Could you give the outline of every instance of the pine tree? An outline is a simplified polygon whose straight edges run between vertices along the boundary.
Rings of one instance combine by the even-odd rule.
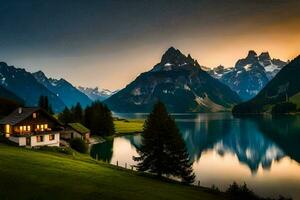
[[[76,122],[83,123],[83,110],[80,103],[78,102],[74,108],[73,109],[74,121]]]
[[[84,120],[84,125],[90,129],[92,134],[99,135],[113,135],[115,132],[112,114],[108,107],[100,102],[101,101],[96,101],[91,104],[91,106],[86,107],[85,111]]]
[[[53,111],[51,105],[49,104],[48,97],[46,96],[41,95],[39,98],[38,104],[40,108],[44,109],[46,111],[50,114],[53,114]]]
[[[69,111],[68,107],[64,107],[66,108],[60,113],[58,117],[59,121],[65,124],[67,124],[73,121],[72,118],[72,114],[70,110]]]
[[[138,149],[139,157],[134,157],[134,160],[139,162],[136,168],[140,171],[147,171],[155,174],[160,177],[164,175],[168,176],[170,175],[175,176],[181,178],[182,182],[187,183],[192,183],[195,178],[186,148],[175,122],[172,118],[168,113],[163,103],[159,102],[154,106],[153,110],[150,114],[144,125],[142,145],[140,149]]]

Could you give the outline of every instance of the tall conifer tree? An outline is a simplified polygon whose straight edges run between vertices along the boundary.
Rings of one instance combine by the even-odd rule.
[[[163,103],[159,102],[154,106],[153,110],[150,114],[144,125],[144,129],[142,134],[143,138],[141,147],[138,151],[140,157],[134,157],[134,160],[138,161],[137,169],[140,171],[147,171],[155,174],[160,177],[164,175],[168,176],[170,175],[175,176],[181,178],[182,182],[187,183],[192,183],[195,178],[192,168],[188,153],[186,149],[185,144],[182,138],[174,120],[168,113]]]

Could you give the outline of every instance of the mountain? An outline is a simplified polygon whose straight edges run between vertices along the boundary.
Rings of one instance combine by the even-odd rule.
[[[224,66],[220,65],[219,66],[212,69],[208,69],[204,71],[206,71],[212,76],[217,79],[221,79],[224,74],[229,72],[233,70],[233,68],[225,68]]]
[[[197,61],[193,59],[190,55],[186,56],[176,49],[171,46],[162,57],[160,63],[156,64],[151,70],[140,75],[123,89],[104,101],[114,112],[149,112],[152,108],[153,104],[159,100],[165,103],[170,112],[215,112],[230,109],[232,106],[240,101],[239,96],[227,86],[212,77],[206,72],[201,69]]]
[[[246,58],[241,59],[237,61],[234,68],[224,68],[223,66],[219,66],[209,71],[211,75],[227,85],[233,90],[237,92],[243,100],[248,100],[255,96],[259,92],[287,63],[278,59],[271,59],[271,58],[268,52],[263,52],[258,56],[254,50],[250,50]]]
[[[107,89],[99,89],[98,87],[92,88],[79,86],[78,89],[83,93],[89,97],[92,101],[97,101],[95,100],[103,101],[108,98],[112,95],[118,91],[115,91],[113,92]]]
[[[43,85],[49,90],[55,94],[62,100],[65,105],[69,107],[74,106],[78,101],[84,108],[92,102],[90,98],[86,95],[80,91],[70,83],[64,79],[59,79],[47,78],[45,74],[41,71],[36,72],[32,74],[38,82]]]
[[[292,61],[280,70],[280,71],[254,98],[249,101],[240,104],[234,107],[233,113],[259,113],[269,111],[273,105],[277,103],[284,102],[288,100],[300,106],[300,81],[299,83],[300,77],[300,55]]]
[[[5,99],[11,100],[17,102],[21,104],[24,104],[24,100],[22,99],[12,92],[8,90],[2,86],[0,86],[0,98]]]
[[[52,106],[54,111],[57,112],[61,111],[65,106],[63,102],[53,93],[50,91],[43,85],[38,82],[31,73],[28,72],[24,69],[16,68],[13,66],[8,66],[5,62],[0,62],[0,85],[6,89],[12,92],[19,97],[24,100],[26,106],[34,106],[38,105],[38,100],[41,95],[48,96],[49,101]]]
[[[0,87],[0,117],[5,116],[10,113],[15,109],[20,106],[24,104],[24,101],[13,93],[5,88],[1,86]]]

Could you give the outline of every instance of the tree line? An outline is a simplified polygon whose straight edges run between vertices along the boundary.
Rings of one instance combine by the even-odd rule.
[[[106,136],[113,135],[115,132],[112,114],[109,108],[104,104],[103,104],[99,101],[95,101],[89,106],[88,106],[84,109],[83,110],[82,106],[78,103],[70,108],[66,107],[65,108],[58,116],[59,121],[60,121],[65,124],[78,122],[90,129],[92,135]]]

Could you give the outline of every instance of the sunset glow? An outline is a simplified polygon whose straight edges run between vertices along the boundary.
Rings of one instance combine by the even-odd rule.
[[[143,72],[149,70],[159,61],[163,52],[172,45],[185,53],[189,53],[202,65],[209,67],[214,67],[221,64],[227,67],[233,66],[237,60],[245,56],[251,48],[259,53],[267,50],[272,57],[284,60],[292,59],[300,53],[300,1],[230,1],[213,3],[209,1],[166,1],[162,2],[134,1],[119,3],[100,1],[91,2],[92,6],[79,3],[71,5],[67,3],[50,3],[37,9],[37,3],[20,4],[16,3],[9,3],[6,8],[10,12],[1,12],[1,28],[9,30],[0,34],[1,50],[1,58],[10,64],[25,68],[31,72],[41,69],[48,75],[57,78],[65,78],[75,85],[79,85],[113,89],[120,89]],[[46,29],[40,29],[39,24],[45,24]],[[105,12],[108,8],[114,12]],[[59,11],[55,8],[59,6]],[[51,12],[51,21],[49,17]],[[63,15],[63,19],[59,18]]]

